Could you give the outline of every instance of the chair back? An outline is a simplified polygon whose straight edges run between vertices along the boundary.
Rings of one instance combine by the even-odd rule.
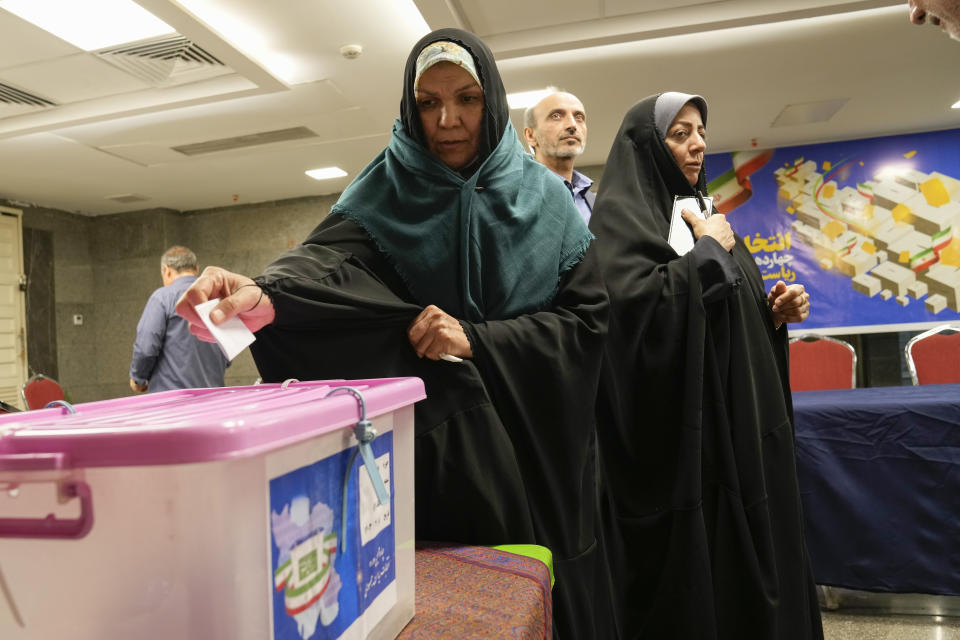
[[[790,387],[792,391],[799,391],[856,388],[856,369],[857,357],[854,348],[845,341],[815,334],[805,334],[789,340]]]
[[[960,326],[944,324],[911,338],[905,348],[905,354],[913,385],[960,383]]]
[[[42,409],[50,402],[57,400],[65,400],[65,396],[61,387],[56,381],[41,374],[36,374],[28,379],[21,389],[21,393],[24,404],[27,410]]]

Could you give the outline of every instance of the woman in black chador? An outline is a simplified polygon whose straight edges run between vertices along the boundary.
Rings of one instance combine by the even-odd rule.
[[[696,239],[693,249],[681,257],[666,241],[675,196],[690,197],[706,191],[703,167],[707,106],[702,97],[671,92],[645,98],[628,111],[610,151],[590,227],[597,237],[601,267],[611,300],[610,324],[598,404],[601,457],[607,472],[615,579],[625,638],[670,639],[784,640],[822,638],[821,622],[803,535],[795,462],[792,405],[788,380],[786,322],[803,321],[809,313],[809,299],[802,286],[778,282],[768,293],[752,257],[720,213],[701,219],[688,211],[683,214]]]
[[[178,306],[178,311],[197,326],[192,304],[214,297],[225,298],[211,315],[217,322],[236,313],[257,335],[251,349],[264,381],[418,376],[425,381],[427,399],[415,405],[416,534],[419,539],[477,544],[532,543],[549,547],[555,556],[554,629],[561,639],[609,638],[612,619],[608,575],[595,529],[597,518],[594,409],[608,308],[589,233],[562,182],[524,152],[510,122],[505,92],[491,53],[475,35],[453,28],[433,32],[416,44],[406,64],[401,112],[388,147],[359,174],[323,221],[302,244],[279,257],[255,280],[214,268],[208,268]]]

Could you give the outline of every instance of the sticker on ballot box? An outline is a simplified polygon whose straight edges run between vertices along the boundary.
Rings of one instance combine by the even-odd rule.
[[[365,466],[358,464],[357,469],[359,486],[361,541],[364,545],[374,538],[385,528],[391,524],[391,500],[384,505],[380,504],[372,482]],[[376,458],[375,462],[388,494],[392,494],[390,483],[390,454],[385,454]]]
[[[371,443],[377,468],[390,496],[386,505],[380,505],[362,458],[357,454],[348,475],[347,470],[355,449],[348,449],[275,478],[269,482],[273,608],[273,637],[278,640],[337,640],[363,636],[362,631],[373,627],[394,602],[395,590],[386,588],[395,582],[395,535],[392,517],[393,499],[392,483],[393,433],[387,431]],[[348,481],[345,537],[340,540],[343,512],[343,483],[346,476]]]

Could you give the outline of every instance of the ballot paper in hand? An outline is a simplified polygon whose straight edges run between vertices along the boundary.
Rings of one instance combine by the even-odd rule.
[[[209,316],[213,308],[219,303],[219,299],[212,299],[193,307],[207,328],[216,340],[219,347],[227,359],[231,361],[250,344],[255,341],[254,335],[236,315],[219,325],[214,325]]]
[[[689,226],[683,219],[681,214],[682,210],[686,209],[694,213],[702,219],[706,218],[708,214],[702,211],[697,197],[675,197],[668,237],[668,242],[678,255],[683,256],[693,248],[695,239]],[[704,197],[707,213],[712,212],[712,197]]]

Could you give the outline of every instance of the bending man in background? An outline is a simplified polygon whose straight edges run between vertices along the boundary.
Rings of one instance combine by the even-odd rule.
[[[138,324],[130,372],[130,388],[136,392],[154,392],[175,389],[224,386],[224,374],[229,362],[216,345],[198,340],[190,333],[189,324],[175,313],[175,304],[180,297],[198,278],[198,262],[195,254],[186,247],[173,246],[164,253],[161,259],[161,278],[164,286],[152,292]]]

